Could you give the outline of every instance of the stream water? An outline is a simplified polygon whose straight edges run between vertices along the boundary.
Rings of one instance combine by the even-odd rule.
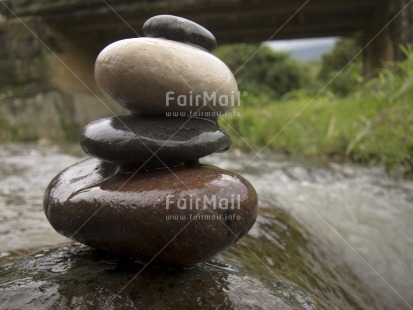
[[[284,247],[280,236],[265,227],[278,224],[272,220],[275,209],[280,209],[307,233],[306,240],[330,255],[328,263],[308,246],[300,254],[312,259],[313,263],[310,271],[321,285],[329,283],[328,274],[322,270],[326,264],[347,266],[357,277],[358,284],[368,290],[377,302],[370,308],[397,309],[413,309],[413,224],[413,181],[391,177],[380,167],[369,168],[352,165],[300,163],[268,155],[256,157],[252,154],[228,153],[208,156],[203,161],[240,173],[248,179],[257,190],[260,200],[260,217],[248,236],[251,240],[265,238],[267,245],[282,253]],[[68,240],[55,232],[44,217],[42,206],[43,192],[50,181],[60,170],[79,160],[81,152],[63,151],[57,147],[41,147],[29,145],[9,145],[0,147],[0,257],[19,255],[28,251],[68,243]],[[276,265],[277,256],[266,255],[261,258],[269,266]],[[358,287],[341,285],[351,295],[356,296]],[[303,283],[306,279],[297,279]]]

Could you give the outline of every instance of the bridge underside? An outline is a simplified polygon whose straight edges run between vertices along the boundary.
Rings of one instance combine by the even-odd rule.
[[[394,59],[394,51],[399,42],[391,37],[392,27],[385,27],[398,9],[396,4],[404,0],[271,0],[231,0],[225,1],[209,0],[135,1],[69,0],[65,1],[47,0],[30,1],[26,0],[7,1],[18,16],[40,16],[53,32],[61,34],[67,38],[77,38],[80,47],[87,46],[95,54],[109,43],[122,38],[134,37],[141,34],[142,25],[147,18],[159,14],[173,14],[191,19],[211,30],[217,38],[219,44],[241,42],[257,42],[271,40],[350,35],[359,31],[364,33],[366,43],[371,41],[365,52],[365,73],[370,74],[384,62]]]
[[[136,36],[140,33],[145,19],[157,14],[173,14],[185,17],[200,23],[213,32],[219,43],[254,42],[270,40],[351,35],[356,31],[364,32],[366,43],[374,38],[365,52],[365,73],[370,74],[383,63],[393,59],[395,43],[391,40],[389,27],[381,31],[391,18],[395,10],[389,0],[286,0],[270,1],[266,0],[194,1],[185,0],[165,1],[95,1],[67,1],[65,6],[52,1],[42,0],[21,8],[20,14],[30,14],[43,15],[50,26],[69,36],[81,37],[86,41],[98,41],[97,50],[111,42],[123,38]]]
[[[311,37],[336,36],[348,35],[358,31],[365,31],[380,20],[385,22],[388,17],[390,1],[386,0],[281,0],[271,1],[267,0],[193,1],[184,0],[164,1],[63,1],[65,2],[45,0],[35,1],[28,5],[18,5],[23,0],[16,0],[15,11],[18,16],[31,15],[44,16],[51,24],[63,28],[67,31],[90,36],[94,38],[99,37],[105,38],[110,41],[124,37],[137,36],[130,28],[140,32],[145,19],[157,14],[175,14],[191,19],[203,25],[214,33],[220,43],[239,42],[254,42],[272,39],[287,39]]]

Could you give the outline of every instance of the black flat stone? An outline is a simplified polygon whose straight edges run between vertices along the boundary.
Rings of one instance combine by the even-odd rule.
[[[172,166],[184,162],[193,161],[212,153],[227,151],[231,145],[231,140],[227,133],[219,127],[217,123],[211,120],[195,118],[179,118],[160,116],[144,116],[131,115],[126,116],[103,118],[86,125],[81,134],[81,146],[84,151],[91,156],[128,167],[141,165],[148,161],[147,166],[151,167],[158,166],[164,166],[162,162]],[[157,156],[152,156],[155,151]]]
[[[171,15],[158,15],[147,20],[143,26],[143,32],[147,37],[164,38],[171,40],[188,43],[200,46],[210,52],[216,48],[216,40],[212,33],[198,24],[183,18]]]

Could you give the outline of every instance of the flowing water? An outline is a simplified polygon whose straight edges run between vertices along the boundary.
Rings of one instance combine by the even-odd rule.
[[[381,167],[369,168],[351,165],[299,163],[268,155],[255,158],[253,154],[238,154],[234,152],[209,156],[202,161],[241,173],[256,187],[260,200],[260,214],[257,223],[243,242],[220,256],[234,263],[228,267],[230,272],[237,263],[237,258],[246,262],[249,255],[260,259],[250,268],[274,270],[311,291],[322,290],[320,298],[329,299],[326,307],[340,301],[343,309],[347,307],[342,302],[348,295],[357,300],[361,286],[370,292],[375,302],[358,301],[358,308],[412,309],[413,301],[413,219],[413,181],[390,177]],[[68,239],[62,237],[53,230],[45,218],[42,208],[43,193],[49,181],[62,169],[79,160],[79,155],[70,155],[56,147],[42,147],[26,145],[10,145],[0,147],[0,257],[10,257],[31,250],[68,243]],[[297,240],[297,253],[304,258],[306,263],[299,261],[295,264],[290,249],[295,245],[285,241],[289,233],[293,233],[281,219],[286,215],[300,230],[305,231],[306,246],[302,246],[303,240]],[[333,266],[345,266],[340,270],[347,270],[357,276],[356,284],[344,280],[347,276],[346,272],[336,275],[327,271],[336,268]],[[253,243],[263,239],[266,247],[254,248]],[[309,269],[306,276],[293,265],[298,269]],[[329,288],[335,285],[340,288],[340,292]],[[321,257],[319,249],[328,254]],[[285,239],[281,231],[286,231]]]
[[[334,258],[349,265],[352,270],[359,276],[366,286],[370,287],[379,300],[386,300],[387,304],[394,305],[408,309],[413,307],[413,181],[393,178],[387,175],[384,169],[379,167],[369,168],[352,165],[341,165],[337,164],[315,165],[303,164],[282,160],[274,160],[270,157],[255,157],[254,154],[241,156],[239,161],[230,156],[223,154],[213,158],[212,163],[240,173],[250,180],[259,193],[262,208],[270,208],[275,205],[285,210],[311,232],[315,242],[322,245],[324,249],[332,253]]]

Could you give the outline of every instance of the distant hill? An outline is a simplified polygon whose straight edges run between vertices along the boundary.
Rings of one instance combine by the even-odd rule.
[[[294,40],[272,41],[265,44],[275,50],[289,52],[293,58],[303,62],[320,61],[323,54],[331,50],[334,46],[337,39],[335,38],[320,38],[316,39],[306,39]]]

